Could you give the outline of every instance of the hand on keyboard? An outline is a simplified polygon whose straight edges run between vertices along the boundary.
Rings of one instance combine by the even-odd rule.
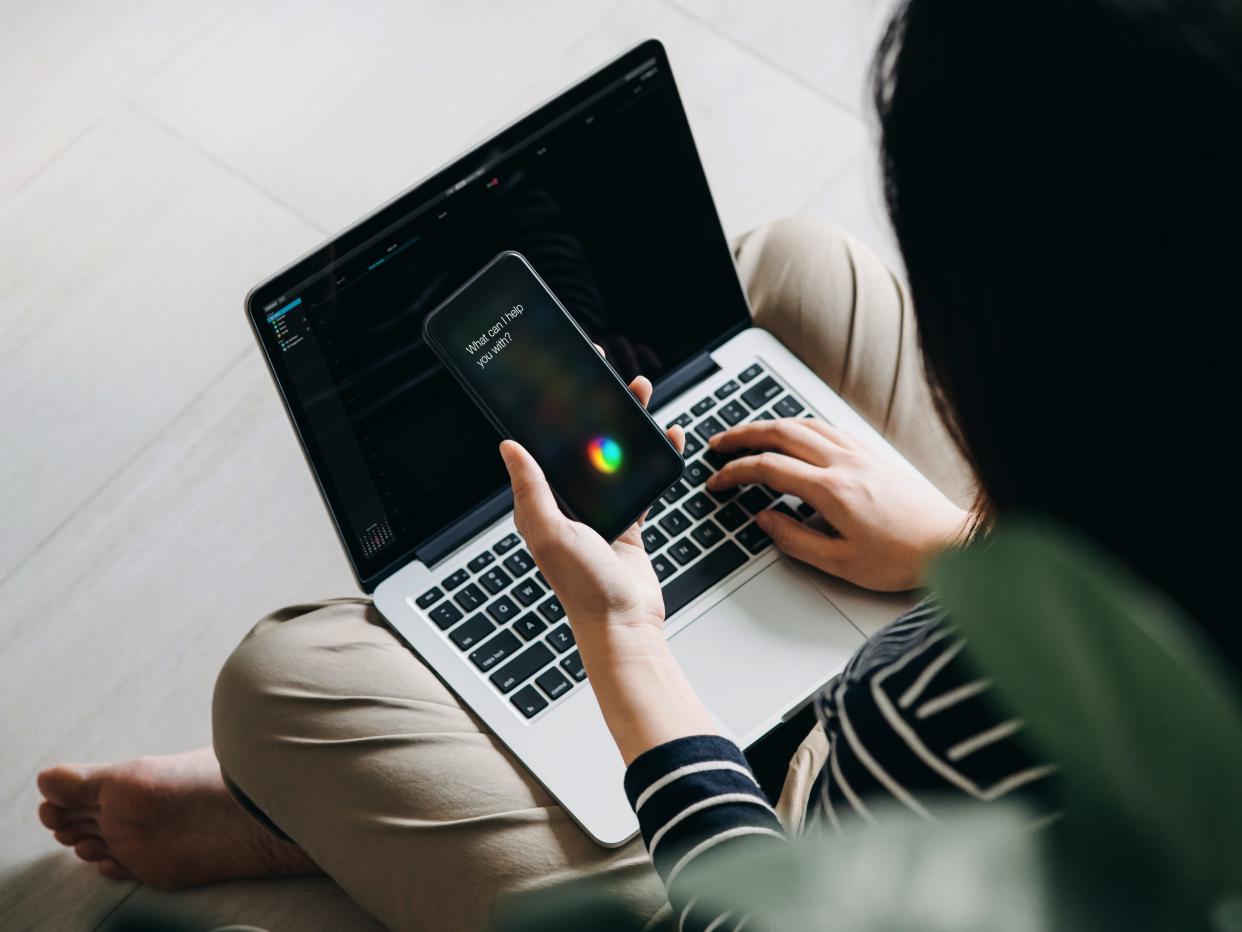
[[[611,545],[591,529],[566,517],[558,507],[540,467],[518,443],[505,440],[500,449],[513,486],[515,525],[574,625],[576,632],[611,622],[660,627],[665,616],[664,602],[659,582],[644,545],[639,524],[632,526]],[[629,386],[644,407],[651,397],[652,385],[641,376]],[[685,439],[682,427],[674,425],[666,433],[680,453]]]
[[[741,424],[709,438],[710,448],[722,454],[745,454],[726,463],[706,481],[706,488],[714,492],[751,482],[801,498],[829,522],[831,534],[807,526],[773,508],[759,512],[755,521],[785,553],[858,585],[875,590],[894,591],[912,588],[920,583],[930,557],[962,540],[969,517],[927,481],[914,476],[822,420],[787,418]]]

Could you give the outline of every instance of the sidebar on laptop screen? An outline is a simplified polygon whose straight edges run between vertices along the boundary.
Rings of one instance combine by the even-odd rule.
[[[748,317],[672,78],[663,62],[652,59],[566,111],[550,113],[546,122],[506,151],[486,152],[476,168],[305,281],[292,284],[253,313],[262,340],[362,579],[369,578],[505,487],[496,433],[425,346],[419,329],[426,314],[496,254],[508,248],[523,253],[626,380],[641,372],[657,380]]]

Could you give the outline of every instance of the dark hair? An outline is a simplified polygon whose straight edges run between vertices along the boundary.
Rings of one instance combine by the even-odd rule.
[[[909,0],[892,20],[874,62],[873,89],[880,122],[887,203],[907,268],[926,366],[945,420],[976,471],[993,518],[1020,511],[1051,516],[1088,534],[1170,595],[1226,648],[1234,638],[1238,479],[1242,473],[1237,406],[1242,360],[1235,360],[1242,257],[1242,13],[1236,5],[1205,0]]]

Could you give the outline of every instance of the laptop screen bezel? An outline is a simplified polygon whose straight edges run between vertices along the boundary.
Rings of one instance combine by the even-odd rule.
[[[670,88],[687,128],[682,140],[703,170],[664,46],[659,40],[649,38],[486,139],[252,288],[245,298],[246,315],[318,489],[359,587],[369,594],[387,577],[421,556],[428,543],[435,540],[434,559],[429,553],[426,562],[435,562],[447,550],[454,549],[512,508],[507,489],[490,495],[465,512],[460,519],[424,540],[409,544],[381,568],[364,577],[340,521],[332,490],[323,478],[323,464],[314,442],[308,442],[298,405],[292,404],[259,330],[269,304],[326,272],[390,227],[404,222],[454,185],[476,173],[525,139],[620,78],[649,67],[652,59],[669,75]],[[657,391],[699,360],[750,325],[746,320],[729,325],[717,333],[705,332],[701,351],[656,381]],[[712,219],[716,225],[721,248],[730,251],[713,199]],[[739,280],[736,284],[741,305],[749,307]]]

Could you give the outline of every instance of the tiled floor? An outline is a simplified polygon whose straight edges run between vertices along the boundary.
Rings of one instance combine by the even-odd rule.
[[[648,35],[666,41],[725,225],[732,234],[781,215],[807,213],[835,220],[895,260],[876,194],[873,147],[862,101],[865,60],[888,3],[875,0],[666,0],[494,2],[389,0],[286,2],[130,0],[102,5],[49,0],[36,4],[0,3],[0,198],[0,606],[0,928],[93,930],[110,910],[175,903],[199,916],[284,930],[373,927],[328,881],[234,884],[174,897],[100,879],[61,852],[36,822],[33,775],[42,764],[64,759],[104,759],[192,747],[209,740],[209,700],[215,669],[256,616],[285,602],[354,591],[352,580],[243,321],[240,299],[252,283],[595,65]]]

